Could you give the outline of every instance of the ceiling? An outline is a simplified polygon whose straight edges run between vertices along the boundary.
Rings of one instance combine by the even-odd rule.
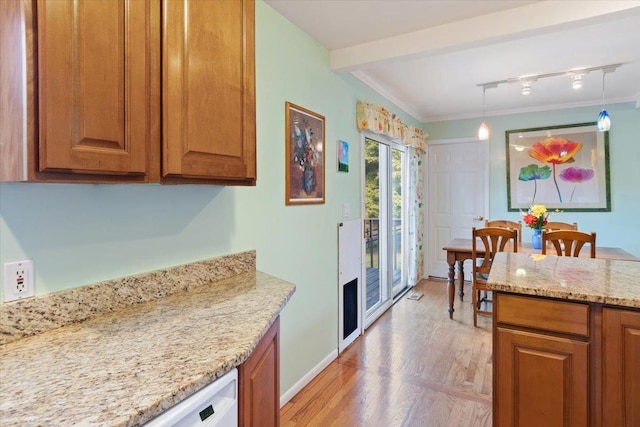
[[[264,0],[273,8],[330,51],[330,69],[337,73],[351,73],[382,95],[422,122],[478,117],[483,115],[483,83],[618,64],[624,64],[605,76],[605,103],[634,102],[640,108],[640,1],[586,1],[566,0],[562,1],[400,0]],[[583,87],[578,90],[572,89],[570,75],[541,78],[533,82],[531,95],[521,95],[521,81],[501,84],[494,88],[486,88],[485,116],[594,105],[594,119],[602,103],[602,71],[596,69],[583,76]]]

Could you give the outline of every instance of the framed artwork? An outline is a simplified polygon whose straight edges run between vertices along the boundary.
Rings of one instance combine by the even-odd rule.
[[[285,106],[285,133],[286,137],[285,162],[286,173],[285,182],[285,205],[316,204],[325,204],[325,173],[324,169],[325,161],[325,117],[302,107],[286,101]]]
[[[349,172],[349,145],[347,141],[338,140],[337,147],[337,168],[338,172]]]
[[[611,211],[610,188],[609,155],[608,151],[609,131],[598,131],[595,122],[577,124],[506,131],[507,198],[509,211],[527,210],[531,204],[543,204],[549,209],[559,209],[563,211]]]

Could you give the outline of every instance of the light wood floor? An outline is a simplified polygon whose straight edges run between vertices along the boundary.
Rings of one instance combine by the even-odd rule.
[[[454,319],[450,321],[447,311],[446,281],[427,280],[418,284],[415,289],[425,295],[418,301],[409,300],[404,297],[382,316],[356,341],[281,409],[281,426],[491,426],[492,353],[491,344],[491,317],[479,316],[477,329],[473,327],[470,285],[465,285],[465,300],[462,304],[456,294]]]

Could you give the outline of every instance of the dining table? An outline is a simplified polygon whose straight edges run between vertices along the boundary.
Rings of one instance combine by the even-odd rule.
[[[458,263],[458,272],[459,296],[461,301],[463,301],[464,295],[464,261],[472,258],[472,239],[458,238],[452,240],[448,245],[443,248],[447,253],[448,275],[448,280],[447,284],[448,292],[448,310],[450,319],[453,319],[455,292],[455,264]],[[620,248],[596,246],[596,258],[621,260],[640,261],[640,259],[632,254]],[[541,253],[541,249],[533,249],[531,243],[527,242],[518,242],[518,252],[532,254]],[[590,258],[590,251],[582,249],[580,257]],[[477,254],[482,256],[485,252],[477,247]],[[548,254],[551,251],[547,250]]]

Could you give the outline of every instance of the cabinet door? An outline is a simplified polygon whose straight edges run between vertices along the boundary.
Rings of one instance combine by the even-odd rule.
[[[197,1],[193,0],[176,1],[164,0],[163,5],[163,135],[162,176],[167,177],[189,177],[211,179],[255,181],[255,131],[254,0]]]
[[[89,1],[75,0],[63,1],[39,0],[37,4],[38,66],[39,150],[38,163],[40,172],[58,171],[97,174],[127,174],[142,175],[147,172],[147,157],[151,138],[152,114],[158,115],[157,109],[152,112],[150,75],[159,72],[151,66],[151,0],[130,1],[94,0]]]
[[[276,427],[280,425],[279,362],[279,317],[278,317],[246,362],[239,367],[239,425],[247,427]]]
[[[513,330],[497,328],[494,367],[494,392],[494,426],[517,426],[521,427],[558,426],[588,426],[588,406],[589,392],[588,373],[589,369],[588,356],[588,343],[562,338]]]
[[[603,423],[606,426],[640,426],[640,312],[635,311],[604,308],[603,313]]]

